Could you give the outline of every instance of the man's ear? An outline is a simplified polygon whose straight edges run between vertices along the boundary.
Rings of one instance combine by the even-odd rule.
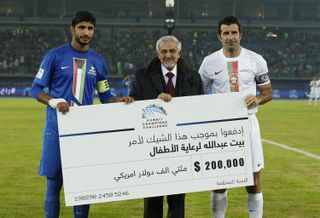
[[[74,32],[74,27],[72,25],[69,30],[72,35]]]
[[[217,37],[220,42],[221,42],[221,38],[220,34],[217,34]]]

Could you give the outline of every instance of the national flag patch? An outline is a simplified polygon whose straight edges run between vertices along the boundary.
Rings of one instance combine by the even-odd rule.
[[[239,92],[239,82],[238,65],[238,61],[232,61],[234,62],[229,62],[227,63],[228,67],[229,81],[230,88],[230,92]]]
[[[86,66],[87,60],[85,59],[73,58],[73,87],[72,89],[74,97],[78,100],[80,104],[82,104],[84,91],[84,87],[86,75]]]

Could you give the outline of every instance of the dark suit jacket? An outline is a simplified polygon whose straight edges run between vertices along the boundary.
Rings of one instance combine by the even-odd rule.
[[[156,99],[161,92],[168,93],[161,69],[161,62],[156,56],[147,66],[135,72],[135,77],[130,95],[132,97],[136,100]],[[198,73],[190,68],[182,58],[179,58],[177,65],[177,78],[176,82],[175,91],[176,96],[181,96],[198,95],[203,94],[203,91],[201,79]]]

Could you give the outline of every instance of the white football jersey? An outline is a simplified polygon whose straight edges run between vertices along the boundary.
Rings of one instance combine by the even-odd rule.
[[[267,64],[263,57],[256,53],[245,48],[241,47],[241,52],[238,57],[230,58],[225,57],[223,53],[223,48],[205,57],[200,67],[199,72],[203,83],[203,87],[206,93],[211,89],[213,93],[242,92],[246,92],[247,94],[251,94],[256,95],[256,86],[265,84],[270,83],[268,75],[268,71]],[[251,109],[249,113],[254,113],[258,110],[256,109]]]

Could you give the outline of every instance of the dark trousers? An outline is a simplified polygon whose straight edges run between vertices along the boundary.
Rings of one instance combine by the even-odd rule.
[[[163,197],[165,196],[156,196],[158,197],[145,198],[144,201],[144,218],[163,218]],[[184,218],[184,206],[185,194],[179,194],[175,195],[169,195],[167,196],[168,208],[168,212],[167,217],[170,218]]]

